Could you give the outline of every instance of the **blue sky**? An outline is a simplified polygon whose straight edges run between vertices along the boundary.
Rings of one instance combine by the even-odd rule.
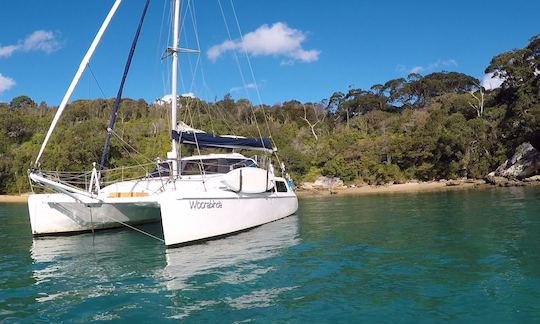
[[[537,22],[540,2],[517,0],[510,3],[506,1],[365,1],[275,0],[271,1],[233,0],[241,29],[245,35],[244,41],[240,40],[230,0],[220,0],[231,34],[229,39],[217,0],[190,0],[192,11],[187,11],[186,27],[181,39],[182,46],[198,48],[193,31],[193,16],[197,25],[201,55],[184,55],[181,60],[181,81],[179,87],[181,93],[193,92],[196,96],[212,101],[230,92],[235,98],[246,97],[258,104],[249,68],[242,53],[249,52],[263,103],[271,104],[292,99],[316,102],[328,97],[335,91],[346,91],[349,86],[363,88],[395,78],[405,76],[412,71],[423,74],[443,70],[459,71],[481,79],[485,68],[493,56],[504,51],[525,46],[529,38],[540,32]],[[20,0],[1,2],[0,7],[0,102],[8,102],[15,96],[28,95],[38,102],[45,101],[50,105],[59,104],[86,50],[114,0],[78,1],[54,1]],[[160,60],[168,40],[169,16],[162,11],[170,6],[167,0],[152,1],[124,93],[126,97],[151,101],[170,93],[168,77],[168,60]],[[115,95],[143,0],[124,0],[90,65],[97,81],[86,71],[72,99],[103,97],[100,88],[107,98]],[[241,78],[234,54],[239,57],[245,83]]]

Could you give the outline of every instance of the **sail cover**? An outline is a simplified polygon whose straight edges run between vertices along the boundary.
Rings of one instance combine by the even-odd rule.
[[[269,152],[273,152],[273,148],[271,142],[268,138],[256,139],[258,138],[247,138],[235,136],[220,136],[208,133],[188,131],[180,132],[173,130],[172,133],[172,138],[181,143],[196,145],[200,147],[213,147],[224,148],[241,149],[260,150]]]

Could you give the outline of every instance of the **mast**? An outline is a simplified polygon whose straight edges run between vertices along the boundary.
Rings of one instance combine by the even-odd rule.
[[[105,163],[108,156],[109,151],[110,147],[110,142],[118,111],[124,87],[131,63],[136,47],[149,4],[151,0],[146,0],[146,2],[142,12],[136,32],[132,41],[132,43],[124,69],[124,71],[115,100],[113,110],[108,124],[107,133],[101,157],[99,167],[100,173],[104,168]]]
[[[169,51],[172,52],[172,68],[171,93],[172,97],[171,108],[171,132],[176,131],[177,119],[177,87],[178,53],[179,16],[180,16],[180,0],[174,0],[174,14],[173,37],[173,41],[172,48],[169,48]],[[178,174],[178,158],[177,143],[173,138],[171,141],[171,151],[168,155],[168,159],[172,159],[173,174],[176,175]]]

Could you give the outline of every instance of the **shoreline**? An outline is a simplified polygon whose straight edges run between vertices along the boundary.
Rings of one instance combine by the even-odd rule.
[[[27,203],[29,194],[23,194],[21,195],[0,195],[0,203]]]
[[[352,187],[325,189],[299,189],[295,191],[299,198],[328,196],[335,195],[360,195],[383,194],[406,193],[418,193],[435,192],[455,190],[472,189],[482,189],[504,187],[490,184],[480,180],[466,181],[445,181],[423,182],[411,182],[400,184],[374,185],[369,185],[358,187]],[[0,203],[27,203],[29,194],[18,195],[0,195]],[[528,187],[535,186],[540,186],[540,181],[524,183],[520,186]]]
[[[476,181],[456,181],[434,182],[412,182],[401,184],[379,185],[369,185],[358,187],[337,188],[329,189],[301,189],[296,191],[298,198],[327,196],[336,195],[368,195],[375,194],[416,193],[439,192],[446,191],[470,189],[481,189],[505,187],[489,184],[484,181],[474,180]],[[519,186],[527,187],[534,186],[540,186],[540,182],[531,182]]]

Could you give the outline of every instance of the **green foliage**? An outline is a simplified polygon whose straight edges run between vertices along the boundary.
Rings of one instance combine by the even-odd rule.
[[[520,143],[527,141],[540,148],[540,58],[540,38],[536,35],[526,47],[495,56],[485,71],[504,78],[503,88],[485,92],[484,114],[480,117],[471,105],[475,100],[471,92],[479,93],[479,80],[458,72],[438,72],[423,76],[416,74],[373,86],[368,90],[351,88],[346,92],[336,92],[321,103],[303,103],[293,100],[272,106],[254,106],[246,99],[235,100],[229,95],[212,104],[193,98],[181,98],[180,120],[193,127],[215,133],[258,137],[271,135],[279,150],[279,155],[294,178],[313,182],[319,175],[336,176],[349,183],[379,184],[392,182],[397,183],[412,179],[426,180],[462,178],[482,178],[506,159]],[[27,171],[35,157],[56,110],[43,102],[38,105],[28,96],[18,96],[8,104],[0,104],[0,193],[28,192]],[[68,106],[44,154],[41,167],[48,170],[87,171],[100,157],[113,99],[76,100]],[[169,117],[171,108],[166,105],[150,105],[142,100],[122,99],[106,168],[111,168],[164,159],[170,144]],[[197,154],[195,149],[183,147],[182,154]]]
[[[323,175],[327,176],[338,177],[345,181],[352,181],[355,177],[354,171],[345,160],[342,155],[339,155],[327,161],[324,165],[322,171]]]
[[[32,99],[27,96],[20,96],[13,98],[9,106],[13,109],[17,109],[26,108],[24,107],[32,108],[37,107],[35,103]]]

